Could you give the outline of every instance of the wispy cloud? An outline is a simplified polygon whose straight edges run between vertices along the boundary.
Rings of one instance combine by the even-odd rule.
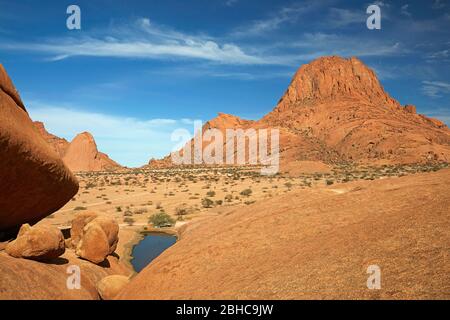
[[[161,157],[169,154],[176,143],[171,141],[171,134],[175,129],[182,128],[192,131],[192,119],[154,119],[142,120],[130,117],[124,117],[86,111],[76,107],[61,107],[34,101],[29,101],[28,110],[33,120],[44,122],[48,131],[58,136],[63,137],[70,141],[78,133],[86,131],[92,133],[97,143],[99,150],[106,153],[113,159],[126,166],[134,167],[146,164],[151,157]]]
[[[422,92],[426,95],[432,98],[439,98],[446,94],[450,94],[450,83],[439,81],[423,81]]]
[[[299,18],[303,15],[316,9],[325,4],[321,4],[317,1],[307,1],[302,3],[289,6],[285,6],[278,10],[276,13],[272,14],[265,19],[255,20],[248,24],[236,28],[230,35],[233,38],[243,38],[248,37],[263,36],[267,35],[267,32],[271,32],[279,29],[286,24],[291,24],[297,22]]]
[[[114,27],[108,35],[84,35],[80,37],[52,39],[37,43],[1,43],[0,48],[8,50],[17,50],[41,52],[51,55],[51,60],[62,60],[70,57],[81,56],[128,58],[157,59],[183,58],[188,59],[199,59],[226,64],[277,64],[278,60],[267,57],[262,57],[248,54],[235,44],[229,43],[220,43],[206,35],[192,35],[180,32],[169,28],[156,25],[146,18],[141,18],[130,26]]]
[[[407,4],[403,5],[401,7],[400,13],[405,16],[410,17],[411,17],[411,13],[409,11],[409,5]]]
[[[430,60],[436,60],[440,62],[445,61],[449,61],[450,57],[450,49],[445,49],[439,51],[433,52],[427,55],[427,59]]]

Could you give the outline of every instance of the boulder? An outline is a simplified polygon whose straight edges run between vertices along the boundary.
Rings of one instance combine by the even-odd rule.
[[[0,67],[0,151],[0,211],[0,234],[5,234],[10,230],[17,230],[19,226],[25,223],[33,224],[56,211],[69,201],[78,192],[78,182],[56,153],[52,150],[37,131],[9,77],[1,64]]]
[[[102,215],[100,215],[86,223],[82,230],[82,232],[76,245],[76,254],[82,258],[97,264],[103,262],[107,256],[113,253],[117,247],[119,227],[117,222],[113,218]],[[85,215],[86,221],[90,219],[93,216]],[[75,242],[72,239],[72,244]]]
[[[105,216],[100,216],[91,221],[93,224],[97,224],[101,227],[105,234],[108,241],[108,245],[109,249],[108,254],[111,254],[116,250],[118,241],[119,226],[117,222],[112,218]]]
[[[108,255],[110,250],[107,237],[100,225],[93,223],[89,223],[83,231],[83,235],[76,248],[76,254],[83,259],[88,260],[96,264],[102,263]]]
[[[40,261],[52,259],[56,258],[64,254],[65,250],[64,238],[59,229],[53,226],[41,226],[39,225],[31,227],[27,225],[22,226],[16,239],[7,245],[5,250],[11,257],[22,258]]]
[[[101,299],[106,300],[110,300],[114,299],[124,286],[129,283],[129,278],[125,276],[121,275],[113,275],[103,278],[97,285],[97,289]]]
[[[98,213],[90,211],[86,211],[78,214],[75,217],[72,221],[71,234],[71,243],[73,248],[76,248],[81,238],[83,231],[84,227],[91,221],[97,217],[98,217]]]

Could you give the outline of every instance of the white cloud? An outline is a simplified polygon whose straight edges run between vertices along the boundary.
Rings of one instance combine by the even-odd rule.
[[[135,118],[116,116],[86,111],[72,107],[59,107],[34,101],[30,101],[27,107],[32,119],[36,121],[42,121],[49,132],[70,141],[79,133],[87,131],[94,135],[99,151],[107,153],[113,160],[130,167],[136,167],[146,164],[151,157],[159,158],[169,154],[177,143],[170,140],[172,132],[176,129],[183,128],[193,132],[192,119],[158,119],[140,120]]]
[[[422,92],[426,95],[432,98],[438,98],[442,97],[443,94],[449,94],[450,92],[450,83],[438,81],[422,81],[423,86],[422,87]]]
[[[237,45],[230,43],[221,43],[206,35],[191,35],[179,32],[172,29],[156,25],[146,18],[141,18],[131,25],[114,27],[106,34],[90,34],[86,32],[79,38],[69,38],[51,39],[37,43],[1,43],[0,48],[12,50],[34,51],[52,55],[51,60],[61,60],[76,56],[112,57],[121,58],[166,59],[176,58],[193,59],[199,59],[227,64],[278,64],[277,60],[271,61],[270,57],[263,57],[247,54]]]
[[[400,11],[402,15],[409,17],[411,17],[411,13],[408,10],[409,6],[410,5],[406,4],[402,6],[401,7],[401,11]]]

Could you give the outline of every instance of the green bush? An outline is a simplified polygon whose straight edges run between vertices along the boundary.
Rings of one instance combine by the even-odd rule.
[[[174,225],[175,224],[175,220],[166,213],[162,212],[158,212],[160,213],[153,214],[149,219],[149,223],[151,223],[154,227],[158,228],[165,227],[169,227]]]

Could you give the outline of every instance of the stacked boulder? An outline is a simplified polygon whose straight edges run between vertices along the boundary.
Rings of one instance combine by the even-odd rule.
[[[88,260],[94,263],[98,264],[104,261],[106,257],[114,252],[117,246],[118,241],[119,225],[113,218],[93,212],[85,212],[77,215],[72,222],[71,237],[71,247],[75,249],[75,253],[81,258]]]

